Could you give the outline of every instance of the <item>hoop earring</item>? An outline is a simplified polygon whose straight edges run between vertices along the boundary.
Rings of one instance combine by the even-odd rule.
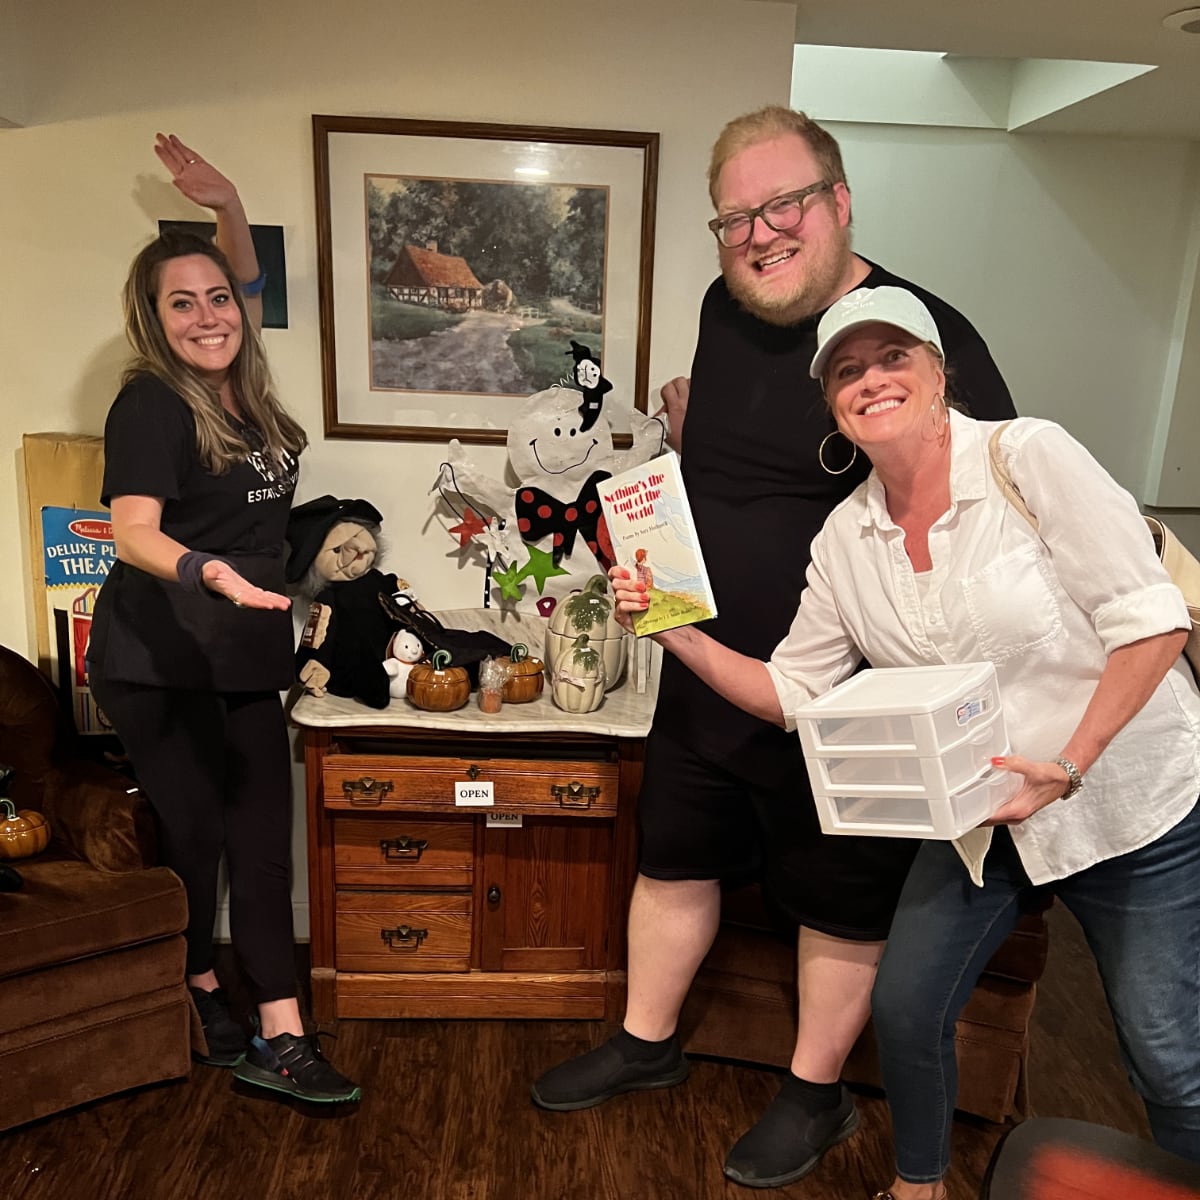
[[[839,430],[833,430],[820,443],[818,451],[818,460],[821,467],[826,473],[835,476],[842,474],[849,470],[855,462],[857,457],[857,445],[851,441]],[[852,453],[850,458],[844,466],[836,470],[829,468],[825,461],[824,456],[827,443],[836,435],[842,436],[852,447]]]
[[[948,409],[944,397],[940,394],[936,394],[931,403],[930,409],[932,426],[936,437],[940,438],[944,435],[948,422]],[[941,407],[942,417],[940,426],[937,417],[937,410],[939,403]]]

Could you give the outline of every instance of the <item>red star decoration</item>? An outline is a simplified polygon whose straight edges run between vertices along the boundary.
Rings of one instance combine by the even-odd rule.
[[[448,532],[453,535],[458,534],[460,548],[465,548],[474,536],[482,532],[488,523],[471,508],[467,507],[461,522],[454,526],[450,527]]]

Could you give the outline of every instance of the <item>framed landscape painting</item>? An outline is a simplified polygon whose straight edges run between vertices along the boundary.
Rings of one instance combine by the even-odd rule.
[[[572,342],[590,349],[612,387],[604,407],[618,443],[628,444],[629,412],[646,408],[658,136],[654,133],[319,116],[313,117],[318,223],[318,256],[325,432],[328,437],[504,443],[510,418],[526,396],[572,377]]]

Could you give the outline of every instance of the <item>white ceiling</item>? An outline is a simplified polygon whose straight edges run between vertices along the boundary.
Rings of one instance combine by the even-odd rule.
[[[1200,138],[1200,35],[1170,31],[1161,24],[1163,16],[1188,6],[1188,0],[1011,0],[999,4],[986,0],[798,0],[795,41],[808,44],[935,51],[974,57],[1074,59],[1155,65],[1157,69],[1038,122],[1038,131]]]

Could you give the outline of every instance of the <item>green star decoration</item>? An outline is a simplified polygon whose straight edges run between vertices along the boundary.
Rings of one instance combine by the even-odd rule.
[[[553,563],[553,554],[528,545],[529,559],[519,571],[516,578],[521,579],[532,576],[536,584],[539,596],[543,593],[546,581],[551,577],[570,574],[567,570]]]
[[[501,598],[515,601],[521,599],[522,591],[519,583],[522,573],[514,563],[502,571],[492,570],[492,581],[499,585]]]

